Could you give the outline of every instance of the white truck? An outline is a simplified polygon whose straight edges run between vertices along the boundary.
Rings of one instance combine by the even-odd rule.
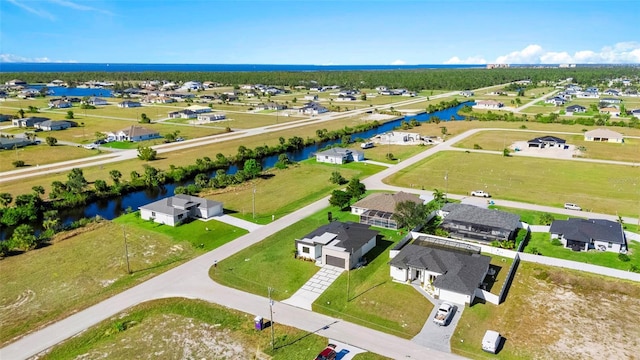
[[[437,313],[433,319],[434,323],[440,326],[446,326],[451,318],[455,311],[455,306],[447,302],[443,302],[438,309]]]

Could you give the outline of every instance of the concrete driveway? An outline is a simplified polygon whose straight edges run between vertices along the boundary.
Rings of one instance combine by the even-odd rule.
[[[336,356],[336,360],[350,360],[354,358],[357,354],[367,352],[367,351],[348,344],[333,339],[329,339],[329,344],[335,344],[336,346],[335,350],[337,354]]]
[[[414,337],[411,341],[421,345],[436,350],[444,352],[451,352],[450,342],[459,320],[466,305],[451,303],[456,306],[456,311],[447,326],[439,326],[434,323],[432,319],[434,318],[440,305],[444,301],[435,300],[435,305],[428,319],[419,334]]]

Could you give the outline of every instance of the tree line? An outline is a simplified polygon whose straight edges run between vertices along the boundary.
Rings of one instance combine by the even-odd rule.
[[[322,86],[337,85],[353,89],[372,88],[382,85],[392,88],[405,88],[412,91],[428,89],[440,90],[473,89],[527,79],[535,83],[542,81],[557,81],[569,78],[586,86],[597,85],[608,79],[640,76],[640,70],[636,67],[617,66],[613,67],[542,68],[532,68],[516,67],[501,69],[434,69],[359,71],[324,71],[304,72],[286,71],[268,72],[160,72],[156,71],[136,72],[50,72],[0,73],[0,82],[5,82],[17,78],[30,83],[47,83],[55,79],[59,79],[74,84],[100,79],[107,81],[126,82],[152,80],[164,80],[177,82],[196,81],[213,81],[225,85],[254,84],[258,83],[292,87],[301,85],[308,87],[318,85]]]

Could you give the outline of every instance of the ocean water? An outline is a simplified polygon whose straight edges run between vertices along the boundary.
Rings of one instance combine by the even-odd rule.
[[[170,72],[260,72],[293,71],[304,72],[327,71],[348,71],[393,70],[439,69],[484,68],[485,65],[386,65],[283,65],[261,64],[136,64],[116,63],[112,64],[104,63],[0,63],[0,72],[143,72],[147,71]]]

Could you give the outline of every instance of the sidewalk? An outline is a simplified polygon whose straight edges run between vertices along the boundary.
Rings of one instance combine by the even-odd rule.
[[[328,265],[324,265],[321,269],[296,292],[289,298],[282,301],[283,303],[309,310],[312,310],[312,304],[337,278],[344,270],[344,269]]]

